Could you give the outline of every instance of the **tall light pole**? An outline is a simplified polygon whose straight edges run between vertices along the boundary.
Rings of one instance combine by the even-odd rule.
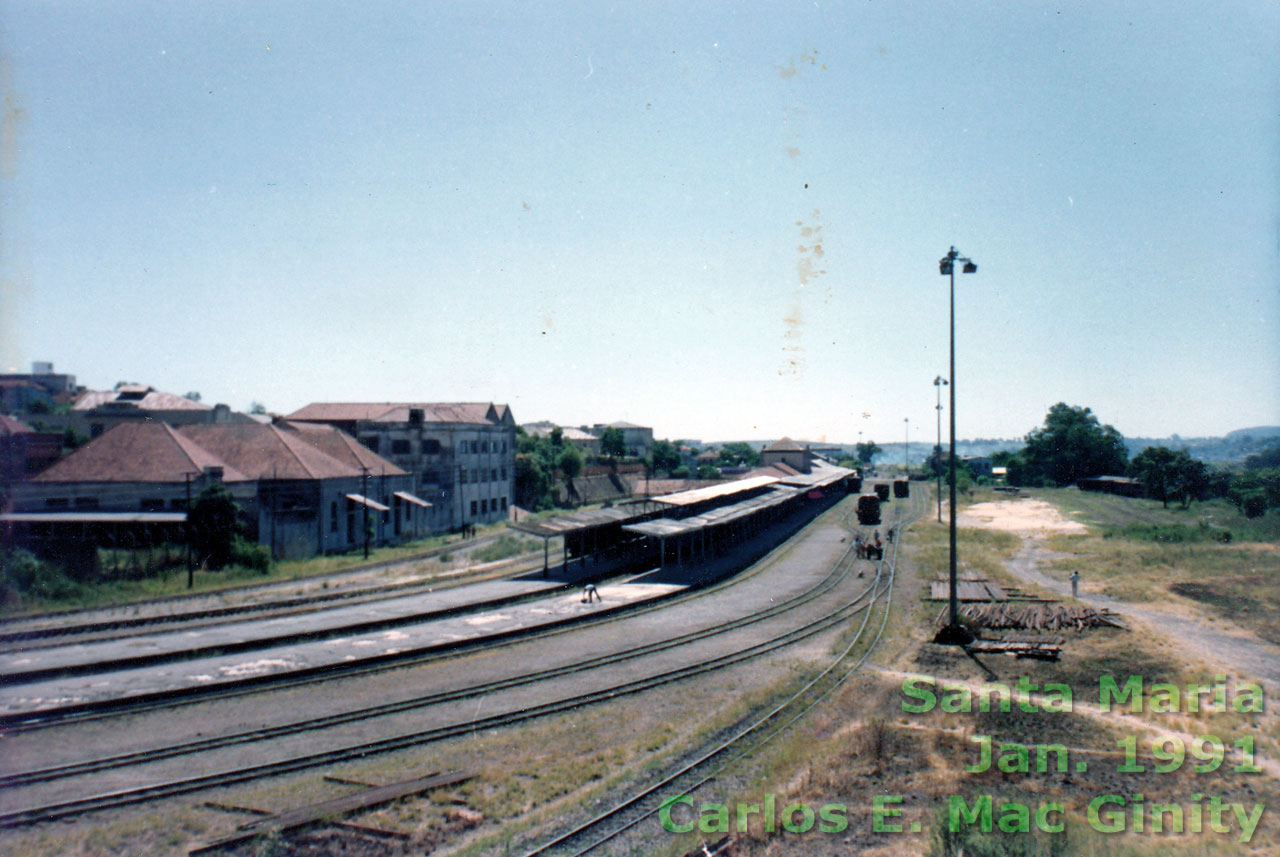
[[[946,386],[950,382],[938,375],[933,382],[937,392],[937,437],[935,467],[937,478],[937,521],[941,524],[942,471],[940,459],[942,450],[941,439],[941,417],[942,407],[940,397],[941,386]]]
[[[904,417],[904,470],[909,474],[908,454],[909,444],[909,417]]]
[[[949,522],[950,557],[949,562],[949,624],[938,632],[935,641],[943,644],[966,645],[972,641],[972,635],[958,622],[957,574],[957,499],[956,476],[956,425],[955,320],[955,266],[958,261],[963,264],[962,272],[967,274],[976,273],[978,267],[971,259],[962,256],[953,245],[939,263],[940,274],[950,278],[950,399]]]

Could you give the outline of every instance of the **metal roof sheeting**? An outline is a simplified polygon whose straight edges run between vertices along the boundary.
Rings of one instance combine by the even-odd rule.
[[[644,517],[645,513],[611,507],[572,513],[548,519],[531,521],[508,522],[508,527],[537,536],[547,538],[623,522],[637,520]]]
[[[687,506],[732,495],[759,488],[779,481],[776,477],[766,476],[758,476],[709,486],[657,497],[649,498],[654,502],[675,506]]]
[[[373,510],[381,512],[386,512],[390,510],[390,507],[358,494],[347,494],[345,498],[355,503],[364,505]]]
[[[779,486],[767,493],[735,504],[718,508],[690,518],[678,519],[663,518],[624,526],[625,530],[643,535],[665,538],[726,524],[778,505],[795,497],[801,490],[797,488]]]
[[[0,522],[29,523],[180,523],[187,521],[187,514],[182,512],[49,512],[47,513],[10,513],[0,514]]]

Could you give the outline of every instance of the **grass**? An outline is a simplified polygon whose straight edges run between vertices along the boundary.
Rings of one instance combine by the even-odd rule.
[[[1077,570],[1087,585],[1100,584],[1103,594],[1130,602],[1180,602],[1250,630],[1269,642],[1280,644],[1280,511],[1273,510],[1259,519],[1245,519],[1233,506],[1221,501],[1164,509],[1158,501],[1119,497],[1067,489],[1033,489],[1030,496],[1050,502],[1090,528],[1088,535],[1054,535],[1046,544],[1059,554],[1045,573],[1062,578]],[[1223,543],[1222,533],[1231,533],[1231,541]]]
[[[458,535],[442,535],[396,545],[372,548],[366,561],[362,550],[275,562],[267,573],[239,566],[230,566],[218,571],[195,570],[193,577],[193,586],[188,589],[186,568],[180,565],[158,571],[149,576],[120,579],[105,579],[89,582],[74,581],[56,574],[51,577],[52,585],[25,592],[16,598],[11,591],[0,607],[0,619],[22,617],[62,611],[109,607],[193,594],[207,594],[244,586],[299,580],[358,568],[366,564],[401,560],[460,542]],[[478,534],[483,535],[504,529],[504,524],[478,528]],[[446,562],[453,558],[446,552],[439,557]],[[499,540],[512,538],[503,534]]]

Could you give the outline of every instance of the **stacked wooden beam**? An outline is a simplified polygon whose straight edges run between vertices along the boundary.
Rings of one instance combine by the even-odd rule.
[[[1105,609],[1100,610],[1084,606],[1038,603],[1017,604],[1007,603],[971,603],[963,605],[958,612],[962,620],[993,630],[1009,629],[1043,631],[1083,630],[1087,628],[1108,627],[1126,628],[1120,616]]]

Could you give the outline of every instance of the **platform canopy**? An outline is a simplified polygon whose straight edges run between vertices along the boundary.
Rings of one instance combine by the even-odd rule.
[[[639,520],[647,513],[616,507],[576,512],[548,519],[508,522],[508,527],[519,531],[546,538]]]
[[[720,507],[692,517],[680,519],[663,518],[623,526],[625,530],[643,535],[664,538],[686,534],[729,523],[778,505],[796,496],[801,489],[790,487],[779,486],[766,493],[728,506]]]
[[[854,470],[824,463],[815,462],[810,473],[802,473],[780,479],[783,484],[814,488],[825,487],[847,477],[856,474]]]
[[[408,492],[402,491],[395,491],[394,496],[406,502],[411,503],[426,508],[430,508],[432,504]]]
[[[358,494],[346,494],[346,499],[365,506],[372,510],[380,512],[386,512],[391,511],[389,507],[371,499]]]
[[[139,523],[184,523],[188,515],[184,512],[117,512],[71,511],[69,512],[12,513],[0,514],[0,522],[7,523]]]
[[[676,507],[693,505],[757,489],[779,481],[778,477],[766,476],[757,476],[650,498],[652,502]]]

